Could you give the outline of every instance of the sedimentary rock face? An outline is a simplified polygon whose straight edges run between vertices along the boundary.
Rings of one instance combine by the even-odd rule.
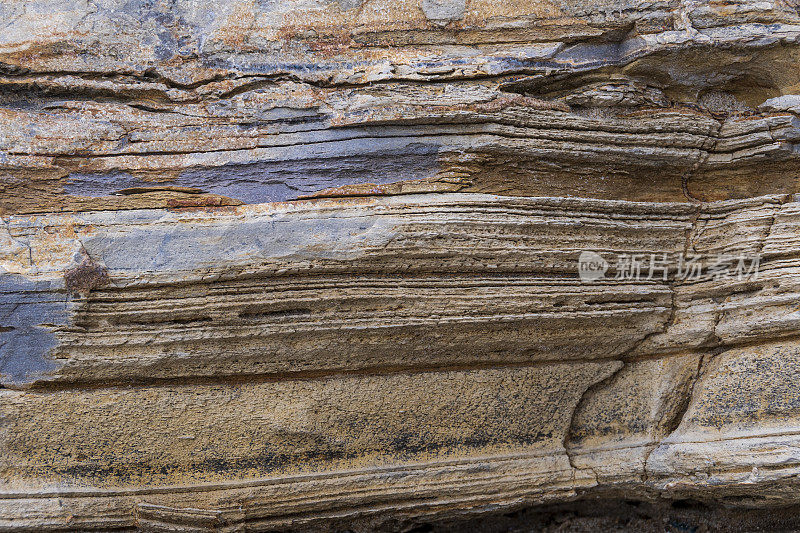
[[[752,1],[329,0],[28,2],[0,2],[0,529],[139,529],[159,530],[392,529],[579,497],[694,499],[713,505],[770,507],[797,502],[800,332],[800,8],[794,0]]]

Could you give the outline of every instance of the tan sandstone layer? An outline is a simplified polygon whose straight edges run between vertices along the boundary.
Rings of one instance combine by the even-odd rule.
[[[234,531],[404,528],[583,498],[703,502],[711,508],[762,509],[798,504],[800,373],[800,16],[796,1],[575,2],[571,1],[389,0],[20,2],[0,1],[0,531],[89,530]],[[758,270],[745,276],[681,276],[675,258],[758,258]],[[657,276],[628,277],[619,257],[670,260]],[[579,277],[578,260],[592,250],[610,263],[604,278],[591,282]]]

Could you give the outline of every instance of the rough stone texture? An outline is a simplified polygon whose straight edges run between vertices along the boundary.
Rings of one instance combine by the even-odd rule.
[[[461,520],[543,504],[577,517],[561,530],[611,526],[582,507],[563,507],[574,499],[599,498],[633,529],[678,519],[668,502],[693,502],[681,516],[709,528],[756,523],[777,508],[800,504],[800,41],[800,5],[795,1],[294,0],[41,2],[0,2],[0,531],[139,529],[156,531],[405,530],[422,523],[463,529]],[[582,283],[576,265],[583,250],[615,255],[735,254],[760,257],[758,277],[684,279],[672,268],[656,279],[619,280],[614,266],[596,283]],[[648,519],[621,502],[647,500]]]

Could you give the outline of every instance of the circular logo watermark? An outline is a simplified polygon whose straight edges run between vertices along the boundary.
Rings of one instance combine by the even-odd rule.
[[[578,264],[578,270],[579,276],[582,282],[589,282],[598,280],[603,278],[609,266],[608,262],[598,253],[591,251],[582,251],[579,257]]]

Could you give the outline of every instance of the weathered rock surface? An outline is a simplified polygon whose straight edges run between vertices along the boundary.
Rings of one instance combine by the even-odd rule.
[[[769,508],[799,504],[800,387],[800,6],[792,0],[617,2],[443,0],[7,2],[0,6],[0,530],[144,529],[169,531],[400,528],[585,497],[703,502],[712,508]],[[579,256],[587,250],[609,260],[604,278],[589,281],[578,274]],[[750,261],[747,276],[723,276],[710,269],[714,256]],[[614,257],[640,258],[654,275],[632,277]],[[672,259],[699,257],[706,271],[686,277]]]

